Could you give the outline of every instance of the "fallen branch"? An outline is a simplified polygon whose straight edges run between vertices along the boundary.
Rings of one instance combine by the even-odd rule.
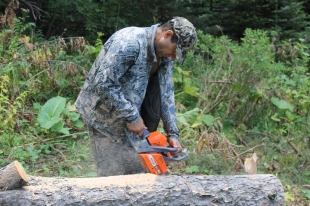
[[[302,156],[301,152],[300,152],[296,146],[291,140],[287,139],[288,144],[292,147],[297,154],[297,156]]]
[[[233,130],[235,134],[239,139],[241,143],[245,145],[247,147],[248,147],[247,143],[242,139],[240,135],[239,136],[234,128]]]
[[[262,144],[255,146],[239,154],[240,155],[241,155],[245,154],[249,152],[253,152],[255,148],[262,146],[266,146],[265,145],[263,142]]]
[[[261,132],[251,131],[247,130],[249,131],[245,131],[246,133],[257,134],[261,135],[271,138],[273,137],[269,134]]]

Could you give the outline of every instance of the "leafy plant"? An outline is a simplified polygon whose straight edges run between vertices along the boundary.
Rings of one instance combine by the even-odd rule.
[[[185,172],[190,174],[194,173],[198,173],[199,171],[199,167],[197,166],[189,166],[191,167],[187,167],[185,170]]]
[[[26,91],[22,93],[14,99],[11,99],[11,97],[10,92],[8,87],[10,82],[10,80],[9,76],[0,76],[0,136],[4,134],[5,133],[14,133],[15,125],[16,125],[18,120],[19,120],[18,110],[22,109],[28,92],[26,92]]]
[[[38,119],[37,119],[40,124],[41,127],[45,129],[49,129],[52,131],[65,134],[67,135],[71,133],[68,131],[72,128],[66,128],[64,127],[65,123],[63,117],[67,117],[72,121],[73,125],[79,127],[83,127],[84,125],[81,120],[79,120],[80,115],[77,113],[72,112],[72,105],[68,104],[68,106],[66,109],[66,99],[62,97],[59,96],[52,98],[45,103],[42,107],[38,115]]]
[[[306,190],[305,195],[306,199],[310,200],[310,190]]]

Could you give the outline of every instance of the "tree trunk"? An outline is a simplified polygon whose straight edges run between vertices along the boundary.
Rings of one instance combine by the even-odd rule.
[[[35,205],[122,205],[206,205],[284,205],[284,193],[283,188],[279,179],[272,174],[252,175],[220,176],[210,175],[166,175],[158,176],[151,174],[135,174],[133,175],[128,175],[93,178],[49,178],[29,176],[29,182],[24,187],[19,189],[0,192],[0,205],[12,206],[18,205],[22,206]]]
[[[14,189],[19,187],[23,185],[28,181],[28,177],[24,169],[21,164],[17,161],[14,161],[14,162],[10,164],[5,167],[0,169],[0,190]]]

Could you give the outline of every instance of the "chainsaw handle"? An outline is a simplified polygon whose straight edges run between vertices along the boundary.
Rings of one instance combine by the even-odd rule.
[[[170,157],[164,156],[163,156],[165,161],[171,161],[176,162],[181,161],[188,157],[188,154],[184,152],[180,152],[182,153],[178,153],[175,157],[168,158]],[[182,157],[177,157],[180,156]]]
[[[149,138],[150,132],[146,129],[144,129],[143,132],[142,136],[139,137],[142,139],[147,139],[148,136]]]
[[[161,146],[150,146],[151,148],[159,152],[177,152],[178,150],[178,148],[163,147]]]

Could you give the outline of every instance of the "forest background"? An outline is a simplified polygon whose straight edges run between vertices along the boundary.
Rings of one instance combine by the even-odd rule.
[[[19,160],[31,175],[74,177],[89,177],[96,176],[85,125],[74,107],[74,103],[93,61],[107,39],[117,30],[129,26],[149,26],[155,23],[166,21],[174,16],[182,16],[188,18],[198,30],[198,40],[193,50],[189,52],[183,65],[176,64],[174,72],[175,95],[177,106],[177,119],[183,146],[190,156],[184,163],[170,166],[170,174],[183,173],[213,175],[223,175],[246,174],[244,167],[246,158],[258,157],[257,173],[272,173],[280,178],[285,188],[285,200],[288,205],[310,205],[310,199],[310,74],[309,63],[310,45],[310,1],[284,0],[178,0],[171,1],[154,0],[44,0],[1,0],[0,65],[0,168],[15,160]]]

